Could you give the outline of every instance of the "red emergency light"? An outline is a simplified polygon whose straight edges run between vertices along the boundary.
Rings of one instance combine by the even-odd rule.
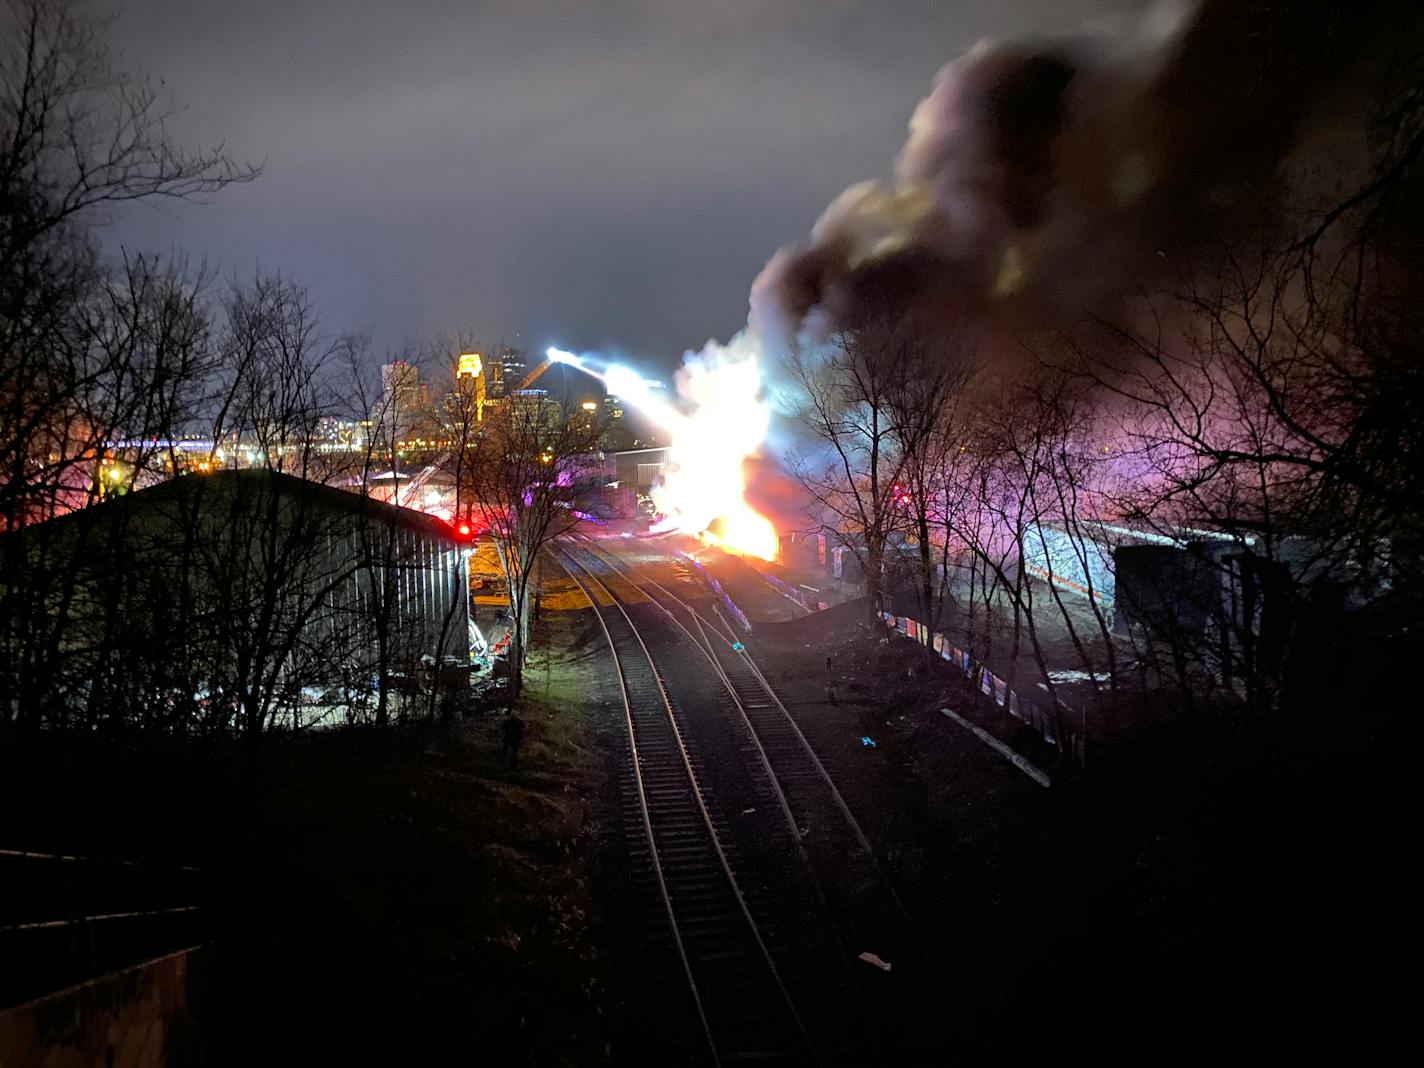
[[[455,539],[462,542],[473,542],[476,536],[476,530],[474,522],[469,519],[451,519],[446,520],[448,528]]]

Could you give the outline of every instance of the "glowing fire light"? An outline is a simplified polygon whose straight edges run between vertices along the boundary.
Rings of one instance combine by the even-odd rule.
[[[655,503],[682,530],[699,535],[707,543],[770,560],[777,556],[778,540],[772,523],[746,503],[746,461],[759,454],[769,428],[770,414],[763,393],[758,349],[745,333],[724,346],[710,341],[700,353],[688,357],[678,376],[678,391],[690,409],[673,432],[669,453],[669,468],[663,483],[652,491]]]
[[[716,518],[708,527],[698,532],[697,536],[704,545],[723,547],[733,551],[746,553],[770,560],[775,559],[777,544],[775,531],[770,522],[743,502],[740,508],[734,508],[729,516]]]
[[[777,556],[778,540],[772,523],[746,503],[746,461],[759,454],[769,427],[769,407],[763,395],[758,347],[747,334],[738,334],[726,346],[710,341],[701,352],[687,357],[676,381],[684,411],[666,400],[657,385],[626,365],[610,364],[600,370],[583,357],[552,347],[545,352],[549,359],[575,366],[602,379],[610,393],[642,412],[669,434],[668,463],[663,482],[652,490],[655,505],[667,518],[658,529],[676,529],[698,537],[703,543],[771,560]]]

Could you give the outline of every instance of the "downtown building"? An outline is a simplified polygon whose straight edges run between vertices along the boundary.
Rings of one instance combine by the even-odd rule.
[[[378,437],[391,442],[402,442],[412,437],[431,423],[431,407],[429,403],[427,388],[420,380],[418,367],[406,361],[397,360],[381,366],[381,392],[375,409],[371,414],[371,421],[377,429]]]

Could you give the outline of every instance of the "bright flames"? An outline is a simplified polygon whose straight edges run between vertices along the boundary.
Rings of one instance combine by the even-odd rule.
[[[697,534],[700,541],[707,546],[719,546],[733,551],[757,556],[769,560],[775,560],[777,548],[777,538],[774,528],[770,522],[748,506],[744,506],[728,520],[720,518],[707,528]]]
[[[682,410],[668,403],[640,374],[625,366],[611,365],[600,371],[582,358],[556,349],[560,358],[602,378],[610,392],[641,411],[669,433],[668,463],[662,484],[653,488],[654,505],[667,517],[660,529],[677,529],[729,550],[775,560],[779,543],[772,523],[746,502],[746,461],[760,454],[770,423],[769,407],[763,395],[758,347],[746,334],[738,334],[726,346],[710,341],[700,353],[688,355],[676,381],[683,403]]]
[[[654,488],[653,501],[678,529],[697,535],[706,543],[771,560],[777,556],[777,535],[771,522],[752,508],[745,499],[747,460],[759,454],[769,428],[770,414],[762,392],[761,368],[755,344],[743,333],[724,346],[710,341],[699,354],[689,356],[677,378],[678,391],[689,408],[673,431],[664,483]]]

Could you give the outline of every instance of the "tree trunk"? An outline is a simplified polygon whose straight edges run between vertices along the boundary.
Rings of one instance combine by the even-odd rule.
[[[871,622],[878,622],[883,604],[883,548],[873,536],[867,546],[866,567],[864,579],[867,601],[867,612]]]
[[[385,728],[389,722],[388,695],[388,685],[385,671],[379,671],[377,677],[377,703],[375,723],[378,728]]]
[[[934,563],[931,551],[929,526],[922,508],[918,520],[918,529],[921,588],[921,621],[932,633],[937,629],[938,621],[935,606],[933,573]]]

